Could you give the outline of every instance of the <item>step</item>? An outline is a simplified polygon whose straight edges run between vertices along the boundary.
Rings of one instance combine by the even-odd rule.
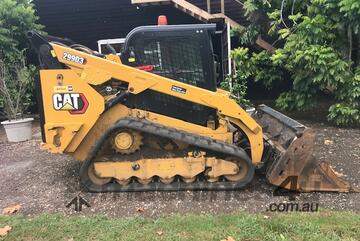
[[[212,20],[220,19],[224,19],[225,21],[229,23],[232,28],[236,28],[243,29],[244,27],[224,14],[222,13],[211,14],[204,10],[184,0],[131,0],[132,4],[143,6],[153,5],[172,4],[178,9],[190,15],[199,20],[204,22],[208,22]],[[264,40],[259,36],[256,41],[256,44],[272,53],[277,49],[271,45]]]

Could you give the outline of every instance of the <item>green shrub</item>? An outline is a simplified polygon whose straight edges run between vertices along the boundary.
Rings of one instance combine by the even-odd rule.
[[[28,0],[1,0],[0,3],[0,56],[6,63],[11,62],[16,62],[23,57],[23,50],[28,47],[28,42],[24,33],[29,30],[40,30],[44,27],[36,22],[39,20],[34,11],[33,4]]]
[[[2,97],[0,100],[4,109],[4,114],[9,120],[13,120],[18,118],[18,117],[22,118],[22,114],[26,112],[26,110],[31,104],[32,93],[34,80],[33,75],[34,77],[35,66],[26,67],[24,60],[21,61],[12,65],[10,70],[0,59],[0,94]]]
[[[25,56],[29,45],[26,37],[25,32],[29,30],[40,30],[44,27],[37,23],[38,19],[32,4],[30,0],[0,0],[0,60],[2,64],[2,75],[6,74],[6,79],[1,82],[7,84],[6,86],[2,85],[2,90],[0,94],[0,106],[9,118],[14,118],[17,114],[21,114],[26,111],[26,106],[31,105],[31,101],[34,101],[34,84],[35,67],[30,65],[25,66]],[[18,97],[20,97],[21,101],[18,101]]]
[[[312,108],[316,105],[316,97],[321,93],[326,93],[334,98],[336,103],[329,108],[328,119],[339,125],[345,125],[360,124],[359,112],[360,104],[360,2],[356,0],[307,0],[303,1],[285,0],[266,1],[260,0],[245,0],[245,6],[248,17],[252,19],[260,19],[256,16],[266,16],[267,22],[262,18],[262,22],[253,23],[249,31],[253,34],[254,24],[262,26],[255,29],[263,29],[268,24],[267,33],[259,31],[259,34],[268,34],[277,39],[277,51],[273,54],[263,51],[256,53],[247,53],[246,63],[234,59],[235,65],[239,69],[241,65],[247,67],[246,74],[247,78],[262,82],[269,89],[282,80],[289,74],[293,79],[292,90],[281,94],[276,101],[277,106],[283,109],[294,110],[304,110]],[[242,44],[246,43],[250,36],[255,37],[243,30],[238,32]]]

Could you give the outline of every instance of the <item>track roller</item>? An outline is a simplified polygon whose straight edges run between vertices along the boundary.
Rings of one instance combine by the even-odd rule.
[[[160,181],[165,184],[169,184],[173,182],[175,178],[176,177],[172,177],[168,178],[160,178]]]

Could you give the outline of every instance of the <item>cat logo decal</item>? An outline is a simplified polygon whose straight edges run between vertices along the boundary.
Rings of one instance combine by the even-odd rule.
[[[69,111],[71,115],[72,114],[81,114],[85,113],[89,105],[88,101],[83,93],[55,93],[53,96],[53,105],[55,110],[60,111]]]

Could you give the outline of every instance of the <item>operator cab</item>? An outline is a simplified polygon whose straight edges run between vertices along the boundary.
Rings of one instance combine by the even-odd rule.
[[[216,24],[192,24],[190,25],[169,25],[147,26],[138,27],[131,31],[126,38],[122,55],[121,56],[122,63],[131,66],[151,72],[155,74],[212,91],[216,91],[216,77],[214,65],[214,59],[211,35],[216,31]]]
[[[217,91],[213,50],[211,38],[211,34],[216,30],[216,24],[192,24],[190,25],[168,25],[146,26],[137,27],[127,35],[121,56],[121,60],[123,64],[127,65],[178,81],[212,91]],[[215,129],[218,124],[217,112],[215,109],[173,96],[157,92],[148,89],[135,96],[131,95],[127,98],[124,104],[131,108],[137,108],[169,116],[199,125],[207,126],[210,122],[215,124]],[[173,91],[187,91],[185,90],[172,90]]]

